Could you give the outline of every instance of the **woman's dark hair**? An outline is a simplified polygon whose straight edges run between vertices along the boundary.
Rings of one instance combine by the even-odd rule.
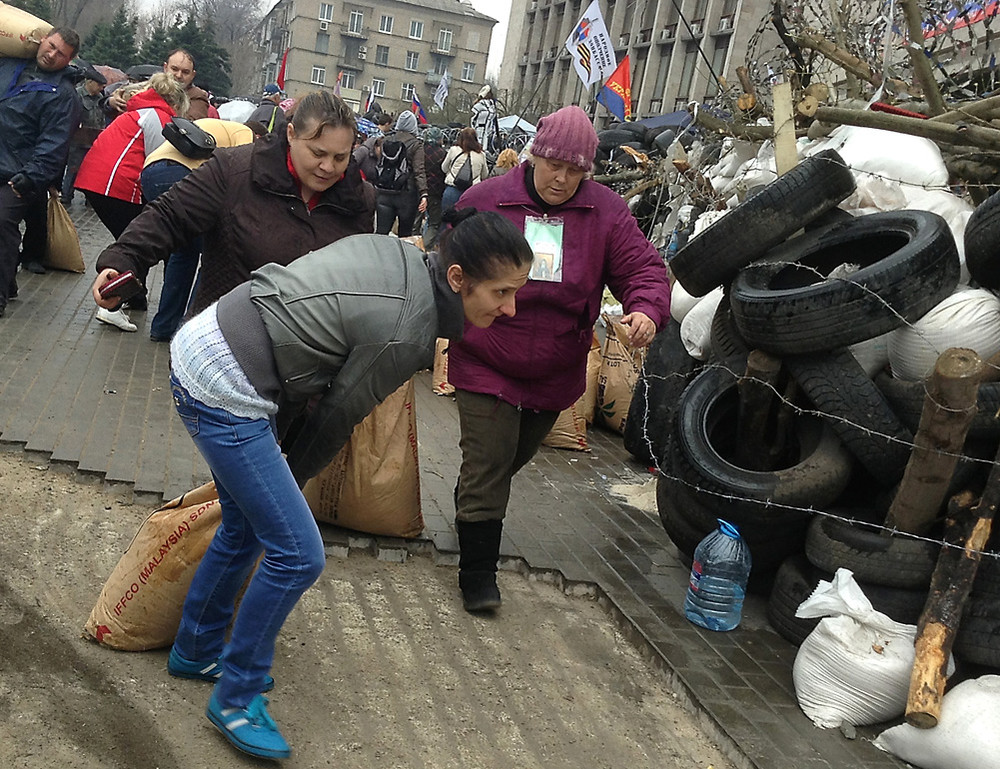
[[[353,111],[341,98],[327,91],[316,91],[309,93],[297,102],[291,120],[297,137],[305,139],[316,139],[327,125],[334,128],[346,127],[356,134],[357,126]],[[310,135],[304,134],[313,120],[317,124]]]
[[[475,129],[471,128],[463,128],[458,134],[456,142],[464,153],[473,152],[482,152],[482,147],[477,137]]]
[[[506,267],[525,267],[531,264],[534,255],[522,233],[511,221],[494,212],[478,212],[474,207],[447,211],[442,217],[442,222],[455,224],[441,235],[438,247],[444,269],[455,263],[462,268],[463,274],[475,283],[495,278]]]

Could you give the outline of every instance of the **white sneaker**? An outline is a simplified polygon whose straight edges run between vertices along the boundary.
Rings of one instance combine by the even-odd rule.
[[[133,324],[123,310],[110,311],[102,307],[97,307],[96,320],[104,323],[115,326],[123,331],[130,332],[137,332],[137,325]]]

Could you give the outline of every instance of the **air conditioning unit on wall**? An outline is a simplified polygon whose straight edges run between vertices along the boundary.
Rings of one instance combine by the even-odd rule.
[[[719,32],[724,32],[731,31],[733,27],[733,18],[730,16],[726,16],[721,18],[720,17],[719,28]]]
[[[670,28],[665,28],[660,31],[659,38],[660,41],[668,41],[674,39],[674,29]]]
[[[699,36],[703,34],[702,21],[694,21],[690,23],[690,29],[693,36]]]
[[[324,31],[328,30],[329,26],[329,22],[327,21],[320,21],[319,24],[319,30]]]
[[[360,60],[365,60],[367,55],[367,46],[359,46],[357,57]]]

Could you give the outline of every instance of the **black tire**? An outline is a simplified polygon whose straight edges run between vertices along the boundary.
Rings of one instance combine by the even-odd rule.
[[[964,236],[966,266],[972,278],[979,286],[989,289],[1000,289],[1000,192],[991,195],[974,210],[966,225]]]
[[[764,255],[768,249],[780,243],[812,220],[834,207],[855,189],[854,178],[842,159],[834,150],[826,150],[804,161],[744,201],[725,216],[713,223],[679,250],[670,261],[671,271],[692,296],[703,296],[719,285],[727,285],[741,268]]]
[[[778,355],[793,355],[845,347],[879,335],[916,320],[953,292],[959,277],[960,264],[954,239],[943,217],[928,211],[890,211],[860,217],[799,237],[769,254],[768,259],[740,270],[730,289],[734,319],[744,339],[753,347]],[[845,262],[860,263],[862,268],[845,279],[825,279],[832,270]]]
[[[693,556],[695,546],[718,526],[717,521],[721,518],[737,526],[750,551],[755,585],[759,588],[764,575],[771,575],[788,556],[803,551],[810,516],[803,513],[787,520],[775,520],[760,512],[768,509],[760,505],[750,506],[735,505],[730,500],[700,494],[674,476],[660,476],[657,487],[658,501],[669,498],[672,512],[668,512],[674,519],[673,530],[682,536],[684,544],[690,546],[690,551],[684,551],[681,542],[674,540],[678,547],[689,556]],[[672,532],[665,523],[669,537]]]
[[[963,661],[992,668],[1000,668],[1000,600],[994,599],[990,600],[973,598],[967,602],[955,640],[953,651],[956,657]]]
[[[915,432],[918,428],[926,393],[926,381],[909,381],[897,379],[886,373],[879,373],[874,381],[904,425]],[[971,438],[994,438],[1000,435],[1000,382],[985,382],[979,385],[977,396],[977,411],[972,420],[967,435]]]
[[[796,645],[800,644],[818,623],[820,619],[797,618],[795,613],[801,603],[808,598],[821,580],[831,581],[834,575],[812,565],[804,555],[798,554],[790,557],[784,561],[776,573],[766,612],[769,623],[782,637]],[[895,621],[910,624],[917,623],[925,605],[927,597],[927,590],[911,590],[892,588],[856,581],[858,585],[872,604],[874,609],[888,616]]]
[[[711,353],[713,358],[722,360],[741,355],[747,355],[750,351],[750,347],[742,337],[733,320],[728,291],[718,305],[711,324]]]
[[[902,423],[884,396],[847,349],[839,349],[831,352],[785,358],[784,363],[806,396],[829,423],[844,444],[879,483],[889,487],[902,477],[911,452],[913,435]]]
[[[615,148],[626,142],[634,140],[634,135],[630,132],[618,129],[609,129],[600,132],[598,135],[599,143],[599,148],[609,153]]]
[[[636,459],[645,464],[660,467],[667,438],[673,424],[673,417],[681,395],[695,370],[696,362],[688,353],[681,340],[679,323],[672,319],[655,336],[646,353],[641,371],[635,386],[623,429],[623,445]]]
[[[889,536],[876,529],[842,519],[850,516],[850,511],[832,511],[840,517],[816,516],[810,526],[806,540],[805,551],[810,563],[829,572],[842,568],[851,570],[859,582],[908,589],[923,589],[929,586],[940,548],[936,543],[898,535]]]
[[[698,497],[717,498],[712,492],[727,498],[734,507],[749,506],[765,519],[782,521],[801,519],[801,514],[769,503],[799,507],[822,507],[834,502],[850,480],[852,464],[850,457],[828,426],[814,416],[795,417],[799,448],[797,460],[793,466],[772,471],[754,471],[737,466],[732,460],[738,397],[738,379],[735,370],[745,371],[745,359],[737,358],[723,364],[712,364],[698,373],[683,393],[678,409],[674,437],[677,446],[672,457],[676,474],[692,486],[709,492]]]

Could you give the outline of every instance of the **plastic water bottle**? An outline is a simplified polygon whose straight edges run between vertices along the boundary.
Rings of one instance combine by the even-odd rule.
[[[735,525],[718,518],[719,528],[704,538],[696,548],[684,608],[686,617],[693,623],[711,630],[728,631],[737,627],[740,621],[747,582],[751,567],[750,551]]]

